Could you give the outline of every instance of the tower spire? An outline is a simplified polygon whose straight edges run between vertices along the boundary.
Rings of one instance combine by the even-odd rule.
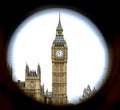
[[[60,10],[59,12],[59,23],[60,21]]]
[[[63,29],[61,23],[61,15],[59,11],[59,18],[58,25],[56,29],[56,36],[54,42],[61,42],[59,43],[64,42],[63,31]]]
[[[60,20],[61,16],[60,11],[59,13],[59,20],[57,28],[57,30],[63,30],[62,27],[61,22],[61,18]]]

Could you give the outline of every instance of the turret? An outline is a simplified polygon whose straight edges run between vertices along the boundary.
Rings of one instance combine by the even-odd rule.
[[[39,64],[38,62],[37,71],[37,77],[39,80],[40,86],[41,84],[41,69]]]
[[[40,79],[41,81],[41,69],[39,64],[38,63],[37,70],[37,75]]]
[[[46,96],[48,96],[48,88],[46,91]]]
[[[44,85],[43,83],[41,93],[43,97],[44,95]]]
[[[26,63],[25,74],[25,78],[28,77],[29,71],[29,67]]]

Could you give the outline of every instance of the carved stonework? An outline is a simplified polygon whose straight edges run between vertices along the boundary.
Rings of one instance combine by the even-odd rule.
[[[88,84],[87,88],[84,88],[82,97],[80,98],[80,102],[82,102],[90,98],[96,93],[96,89],[94,87],[93,91]]]
[[[56,31],[56,36],[54,41],[53,42],[51,50],[52,54],[51,53],[52,57],[51,55],[52,61],[52,103],[55,104],[67,104],[67,80],[66,82],[67,78],[66,80],[67,76],[67,70],[66,72],[67,68],[67,45],[65,40],[64,39],[63,34],[63,30],[61,24],[60,18],[59,17],[59,21]]]
[[[37,67],[37,72],[29,69],[29,67],[26,63],[25,74],[25,82],[22,82],[18,81],[18,86],[29,96],[33,98],[38,101],[48,104],[58,104],[60,105],[67,104],[68,100],[67,102],[67,54],[68,56],[67,49],[67,45],[65,40],[64,39],[63,34],[63,30],[61,25],[60,16],[59,17],[59,22],[56,31],[56,36],[54,41],[53,42],[51,50],[52,68],[52,92],[47,91],[49,90],[44,91],[44,86],[45,85],[41,86],[41,69],[39,63]]]

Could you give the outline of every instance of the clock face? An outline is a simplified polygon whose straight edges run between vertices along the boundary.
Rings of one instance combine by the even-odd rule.
[[[31,82],[30,84],[31,88],[34,88],[35,86],[34,82]]]
[[[57,51],[56,49],[56,57],[63,57],[63,53],[64,55],[63,50],[58,49]]]

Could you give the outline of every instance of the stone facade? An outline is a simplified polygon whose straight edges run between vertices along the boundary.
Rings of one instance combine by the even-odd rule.
[[[61,105],[67,104],[68,103],[67,96],[67,45],[65,40],[64,39],[63,33],[63,29],[61,25],[60,17],[60,13],[59,15],[59,20],[58,25],[56,31],[56,35],[55,40],[54,40],[51,48],[51,52],[52,68],[52,92],[47,91],[49,90],[44,91],[44,86],[45,85],[41,86],[41,71],[39,63],[37,67],[37,71],[38,72],[29,70],[29,67],[26,63],[25,76],[25,82],[20,82],[20,80],[19,79],[17,84],[28,96],[32,97],[38,101],[48,104]]]
[[[59,16],[59,21],[58,26],[56,30],[56,37],[54,41],[53,42],[51,52],[52,50],[51,54],[52,52],[52,103],[55,104],[59,104],[59,105],[63,104],[67,104],[67,45],[65,40],[64,39],[63,34],[63,30],[61,24],[60,18]]]
[[[84,88],[82,97],[80,98],[80,102],[82,102],[89,99],[90,98],[96,93],[96,90],[94,86],[93,90],[91,89],[89,85],[88,84],[87,88]]]
[[[29,70],[29,67],[26,63],[25,76],[25,82],[20,82],[20,81],[19,79],[17,85],[23,90],[25,94],[33,98],[38,101],[45,103],[44,100],[45,102],[44,89],[44,85],[41,86],[41,71],[40,66],[38,63],[37,72],[32,70]]]

